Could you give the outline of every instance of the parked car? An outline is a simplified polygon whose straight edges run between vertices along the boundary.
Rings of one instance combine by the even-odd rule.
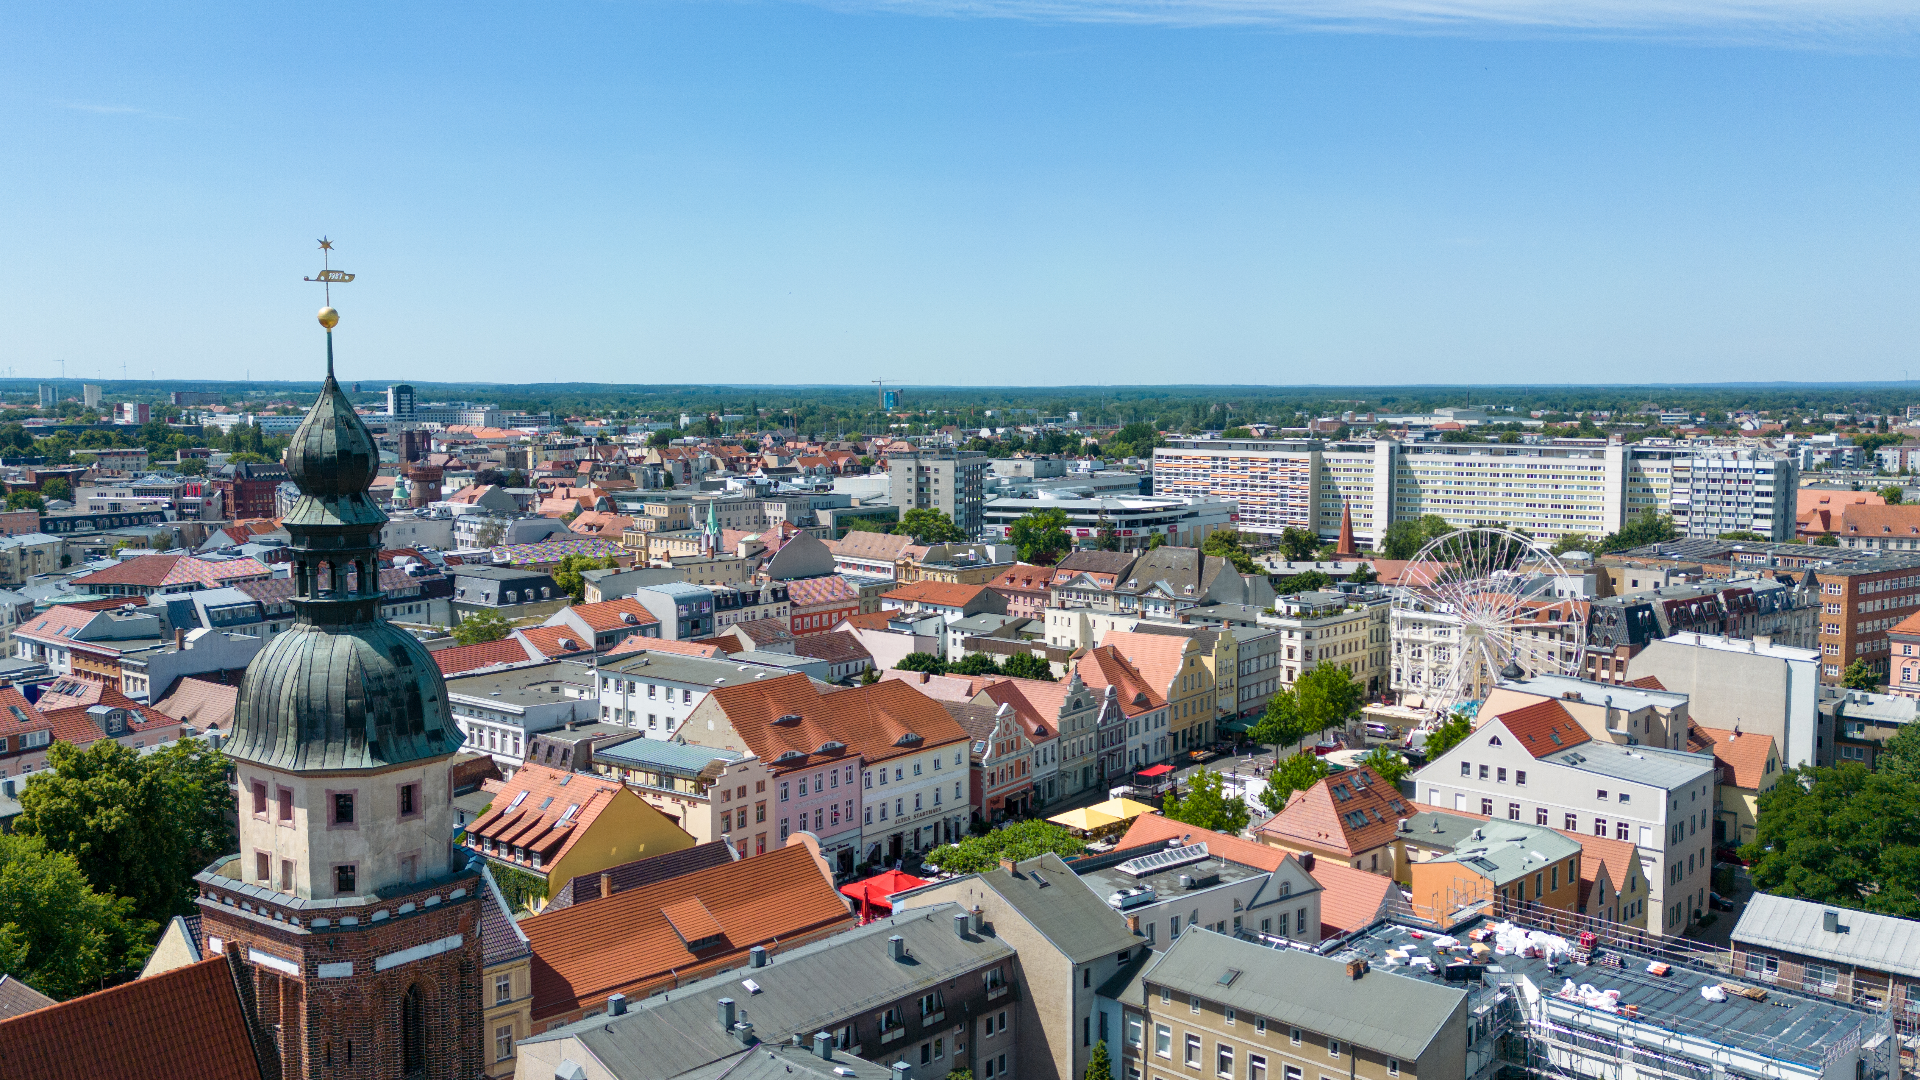
[[[1748,862],[1740,857],[1736,846],[1722,845],[1714,849],[1714,858],[1719,862],[1742,866],[1749,866]]]
[[[1221,756],[1218,752],[1211,749],[1202,749],[1189,752],[1188,757],[1194,763],[1206,763],[1214,761]]]
[[[1716,892],[1711,892],[1710,897],[1710,905],[1713,909],[1721,911],[1733,911],[1736,905],[1733,901],[1722,896]]]
[[[1393,730],[1383,722],[1372,721],[1365,724],[1366,734],[1370,737],[1389,741],[1393,736]]]

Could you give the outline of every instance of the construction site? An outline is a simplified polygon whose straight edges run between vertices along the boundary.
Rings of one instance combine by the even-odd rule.
[[[1469,1080],[1521,1077],[1702,1080],[1797,1078],[1828,1080],[1896,1080],[1913,1069],[1913,1031],[1887,1010],[1736,976],[1730,952],[1696,949],[1691,942],[1650,936],[1642,929],[1521,905],[1506,905],[1442,929],[1403,911],[1319,950],[1371,975],[1432,981],[1467,991],[1471,1016],[1465,1073]]]

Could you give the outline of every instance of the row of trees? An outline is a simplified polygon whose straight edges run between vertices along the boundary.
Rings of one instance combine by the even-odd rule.
[[[855,518],[848,521],[850,531],[876,532],[910,536],[916,544],[925,545],[967,542],[970,538],[945,512],[929,508],[913,508],[905,511],[897,522],[882,522],[864,518]]]
[[[951,664],[932,653],[916,652],[905,655],[896,666],[896,670],[919,672],[939,675],[984,676],[997,675],[1051,682],[1057,681],[1048,661],[1040,655],[1028,652],[1016,653],[999,662],[989,655],[981,653],[970,654]]]

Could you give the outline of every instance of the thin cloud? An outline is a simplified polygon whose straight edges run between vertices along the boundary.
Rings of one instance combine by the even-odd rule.
[[[1251,26],[1344,32],[1475,34],[1585,34],[1783,44],[1830,45],[1906,51],[1920,26],[1920,15],[1911,3],[1888,0],[1463,0],[819,0],[831,7],[941,16],[1180,27]]]
[[[65,109],[99,115],[116,115],[137,116],[165,120],[178,120],[180,117],[159,113],[133,106],[91,103],[74,101],[60,101],[55,103]]]

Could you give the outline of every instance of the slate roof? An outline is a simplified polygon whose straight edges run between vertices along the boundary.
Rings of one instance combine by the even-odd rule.
[[[1733,943],[1827,960],[1872,971],[1920,977],[1920,921],[1757,892],[1750,899],[1731,935]],[[1838,912],[1840,933],[1825,931],[1824,918],[1827,911]]]
[[[998,894],[1073,964],[1085,963],[1143,944],[1126,927],[1124,920],[1098,894],[1084,885],[1058,855],[1050,853],[1015,864],[1011,872],[1001,867],[978,875],[980,881]]]
[[[1349,858],[1391,842],[1397,830],[1399,818],[1411,816],[1412,810],[1395,786],[1386,783],[1368,767],[1363,766],[1320,779],[1310,787],[1292,794],[1282,811],[1257,828],[1260,835],[1284,844],[1294,844],[1345,853]]]
[[[508,911],[508,905],[485,861],[479,863],[485,884],[481,896],[480,933],[484,966],[490,967],[532,954],[530,943]]]
[[[607,876],[610,894],[647,886],[736,861],[735,851],[729,843],[717,840],[619,865],[603,872],[576,876],[550,895],[547,911],[601,898],[601,877]]]
[[[56,1004],[56,1000],[40,993],[21,980],[10,975],[0,975],[0,1019],[7,1019]]]
[[[1452,1018],[1465,1012],[1466,991],[1382,974],[1352,980],[1339,960],[1300,951],[1270,948],[1196,927],[1183,933],[1142,977],[1151,986],[1164,986],[1292,1026],[1297,1026],[1410,1063],[1417,1061]],[[1229,970],[1242,972],[1225,985],[1222,980]]]
[[[905,682],[888,680],[823,694],[806,675],[797,674],[716,689],[710,694],[753,754],[777,772],[855,756],[872,763],[965,739],[965,734],[937,702]]]
[[[0,1022],[0,1074],[11,1080],[71,1080],[76,1077],[122,1080],[264,1080],[255,1052],[253,1034],[226,957],[218,956],[148,978],[141,979]]]
[[[800,636],[793,640],[794,655],[827,661],[831,664],[854,663],[863,660],[872,661],[872,655],[852,633],[844,631],[830,631],[822,633]]]
[[[536,1018],[602,1001],[607,994],[649,986],[654,980],[728,958],[743,958],[752,944],[770,945],[812,932],[854,923],[845,899],[837,893],[805,844],[794,844],[756,856],[624,891],[602,900],[572,905],[522,920],[520,925],[534,946],[533,1011]],[[695,899],[719,929],[720,941],[693,951],[671,925],[666,908]],[[671,997],[684,998],[684,990],[675,990]]]

